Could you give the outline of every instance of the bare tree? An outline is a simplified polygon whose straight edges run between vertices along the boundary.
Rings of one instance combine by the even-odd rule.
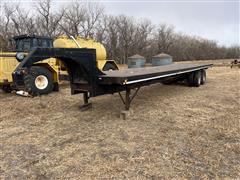
[[[36,9],[38,13],[37,19],[37,23],[39,26],[39,34],[44,35],[46,35],[50,37],[55,37],[61,33],[60,28],[60,22],[62,19],[64,15],[64,11],[62,10],[63,11],[54,12],[52,9],[52,5],[51,7],[52,0],[41,0],[37,3],[36,8]]]
[[[70,3],[66,10],[61,26],[62,30],[67,34],[75,36],[79,36],[80,35],[86,38],[89,37],[94,37],[96,33],[97,29],[97,24],[99,27],[101,21],[103,17],[103,13],[104,9],[97,3],[90,2],[88,3],[79,2],[75,2],[71,4]]]
[[[167,26],[166,24],[162,24],[155,30],[157,31],[155,37],[155,38],[157,42],[157,46],[159,54],[160,52],[164,52],[168,53],[169,51],[170,46],[173,44],[174,29],[173,26]]]
[[[137,54],[135,53],[141,54],[145,54],[146,58],[150,58],[149,57],[151,54],[150,46],[152,42],[152,34],[154,27],[151,22],[150,20],[145,19],[145,20],[138,22],[136,26],[136,30],[134,39],[133,52],[130,53],[133,54]]]
[[[11,19],[13,15],[16,10],[15,6],[14,8],[13,8],[9,6],[9,5],[5,3],[3,6],[3,16],[0,17],[0,26],[1,30],[0,32],[1,36],[9,36],[10,33],[11,35],[12,28],[13,28],[11,23]]]
[[[104,44],[106,44],[107,39],[108,35],[108,29],[109,17],[105,15],[103,16],[102,16],[101,20],[100,18],[96,25],[95,29],[95,33],[94,38],[97,39],[95,40]]]
[[[118,61],[119,62],[121,62],[120,58],[121,59],[122,59],[119,51],[119,35],[117,27],[117,20],[116,18],[112,16],[108,16],[107,21],[107,25],[106,42],[105,44],[107,51],[108,56],[110,59],[114,59]]]
[[[35,20],[33,16],[31,15],[29,11],[28,12],[24,10],[21,6],[17,5],[15,6],[15,10],[11,17],[11,18],[14,28],[15,35],[30,34],[34,34],[35,30],[36,32],[35,25]]]
[[[14,35],[14,28],[11,19],[13,15],[16,10],[14,6],[14,8],[9,6],[6,2],[5,4],[1,4],[2,14],[0,18],[0,30],[1,28],[0,35],[0,41],[1,41],[0,45],[0,49],[2,50],[6,50],[10,49],[10,44],[8,42],[10,38]]]
[[[98,21],[99,22],[103,16],[104,8],[98,3],[87,3],[85,7],[86,8],[85,21],[81,24],[83,31],[83,35],[85,38],[89,37],[93,37],[95,29],[96,29],[96,25],[99,25]]]
[[[82,3],[80,2],[76,2],[71,4],[67,7],[63,16],[63,20],[60,24],[61,28],[66,34],[74,36],[78,36],[82,34],[83,32],[83,30],[81,28],[82,25],[85,20],[85,17],[86,11]]]
[[[5,50],[11,49],[7,40],[16,35],[27,34],[33,34],[44,35],[54,37],[64,33],[68,35],[88,37],[91,37],[104,44],[107,50],[108,58],[117,60],[120,63],[125,63],[128,56],[138,53],[143,55],[148,59],[160,52],[164,52],[172,55],[175,60],[186,60],[230,58],[239,58],[240,54],[240,50],[239,45],[228,47],[220,46],[214,41],[202,38],[179,33],[175,32],[173,27],[166,24],[161,24],[156,27],[148,20],[137,20],[132,17],[124,16],[126,15],[110,16],[104,15],[104,9],[99,3],[74,1],[59,9],[52,9],[52,0],[41,0],[36,2],[35,11],[32,8],[27,11],[21,6],[21,3],[14,5],[10,3],[6,4],[1,4],[2,13],[0,17],[0,49]]]
[[[128,57],[133,54],[131,54],[130,50],[133,46],[134,42],[134,37],[136,32],[136,28],[134,20],[132,17],[128,17],[124,15],[119,15],[121,16],[118,16],[116,20],[117,20],[117,28],[119,35],[119,52],[121,53],[122,57],[122,63],[126,63],[127,57]]]

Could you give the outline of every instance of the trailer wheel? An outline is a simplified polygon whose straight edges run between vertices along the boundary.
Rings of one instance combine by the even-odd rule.
[[[201,85],[205,84],[206,82],[206,70],[202,70],[201,73]]]
[[[190,73],[192,74],[189,74],[187,78],[187,82],[188,86],[194,86],[194,82],[193,84],[194,78],[194,73]]]
[[[162,84],[167,85],[171,85],[179,81],[175,79],[171,79],[169,80],[165,80],[161,81]]]
[[[170,85],[174,83],[173,81],[162,81],[161,83],[165,85]]]
[[[38,66],[34,66],[33,68],[32,66],[28,74],[24,76],[24,80],[25,86],[26,91],[33,95],[36,95],[47,94],[53,91],[53,86],[54,88],[53,82],[53,78],[51,72],[47,69],[43,67]]]
[[[193,86],[198,87],[201,85],[201,81],[202,75],[201,71],[196,71],[194,72],[193,81]]]
[[[187,81],[188,85],[190,86],[199,87],[201,85],[202,79],[202,75],[201,71],[196,71],[194,72],[193,72],[188,76]]]

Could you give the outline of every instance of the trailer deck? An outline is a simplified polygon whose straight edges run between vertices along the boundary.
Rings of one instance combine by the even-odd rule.
[[[212,64],[192,64],[180,63],[162,66],[141,68],[117,70],[113,71],[101,71],[97,68],[96,61],[96,49],[76,48],[37,48],[27,55],[13,73],[13,77],[15,85],[19,89],[24,86],[24,76],[35,72],[31,68],[35,62],[38,62],[50,57],[57,58],[63,62],[67,68],[70,80],[71,94],[76,94],[83,93],[84,104],[81,109],[85,109],[91,107],[91,103],[88,102],[89,98],[106,94],[118,93],[125,106],[125,110],[129,110],[132,101],[141,87],[155,83],[164,82],[162,83],[177,81],[188,81],[188,85],[197,87],[206,80],[206,69],[212,66]],[[124,99],[121,93],[122,91],[126,91]]]
[[[198,70],[207,68],[213,64],[199,64],[173,63],[173,64],[161,66],[150,67],[140,68],[124,69],[116,71],[103,71],[104,75],[100,75],[99,78],[100,83],[105,84],[116,84],[125,85],[137,83],[152,80],[160,79],[166,77],[173,76],[186,73],[192,72]]]

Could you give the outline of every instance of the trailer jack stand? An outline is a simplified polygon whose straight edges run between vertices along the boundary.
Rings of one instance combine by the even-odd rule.
[[[125,110],[128,111],[130,107],[130,105],[133,100],[137,94],[140,88],[139,86],[135,91],[131,97],[131,88],[126,88],[125,101],[121,93],[119,92],[118,92],[120,97],[122,101],[125,106]]]
[[[91,108],[92,108],[92,103],[89,103],[88,101],[90,98],[88,94],[88,92],[84,92],[83,95],[84,104],[80,106],[80,110],[83,111],[87,110]]]

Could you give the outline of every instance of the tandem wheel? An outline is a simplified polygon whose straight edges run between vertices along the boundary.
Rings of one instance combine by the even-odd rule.
[[[187,79],[187,82],[189,86],[196,87],[200,87],[198,86],[202,85],[206,83],[206,72],[203,68],[203,70],[201,70],[193,72],[190,74],[189,75]]]

